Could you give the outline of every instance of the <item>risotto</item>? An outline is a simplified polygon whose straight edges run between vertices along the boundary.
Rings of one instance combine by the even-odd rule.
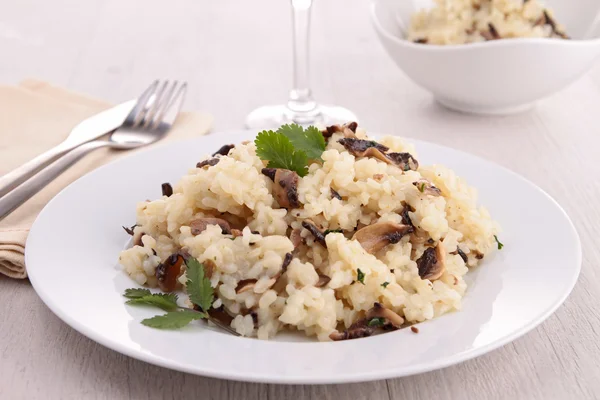
[[[552,10],[546,8],[537,0],[435,0],[435,7],[417,12],[412,17],[408,33],[408,39],[415,42],[442,45],[471,43],[506,38],[531,37],[546,38],[559,38],[568,39],[563,26],[555,21]]]
[[[120,253],[119,261],[128,275],[140,285],[159,287],[164,291],[185,290],[186,268],[182,265],[172,282],[165,282],[165,270],[180,257],[193,257],[203,264],[215,294],[211,311],[241,335],[269,339],[282,330],[296,330],[324,341],[369,336],[378,329],[394,329],[431,319],[460,308],[467,286],[463,277],[497,246],[498,227],[484,207],[477,206],[477,192],[451,170],[440,165],[420,166],[415,148],[400,138],[387,135],[371,141],[355,122],[322,130],[327,144],[319,160],[312,160],[304,177],[282,168],[270,168],[257,154],[256,144],[252,142],[224,146],[212,156],[207,156],[174,185],[163,184],[163,197],[137,204],[137,225],[128,230],[134,237],[134,246]]]

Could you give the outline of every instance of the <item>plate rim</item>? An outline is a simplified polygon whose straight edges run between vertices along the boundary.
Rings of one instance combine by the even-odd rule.
[[[49,293],[45,292],[35,274],[28,273],[29,279],[35,291],[45,305],[66,324],[84,336],[114,351],[144,362],[169,369],[201,376],[246,382],[281,384],[334,384],[363,382],[411,376],[448,367],[483,355],[499,348],[521,337],[534,329],[551,316],[565,301],[572,292],[580,276],[582,265],[582,247],[579,234],[572,220],[562,206],[550,195],[535,183],[504,166],[479,156],[456,148],[406,136],[392,135],[403,139],[417,147],[422,144],[440,149],[450,149],[460,155],[464,155],[486,164],[490,164],[517,179],[529,185],[551,202],[566,219],[575,239],[576,249],[576,268],[570,281],[565,283],[565,292],[546,310],[514,332],[485,345],[469,349],[457,354],[450,355],[416,367],[404,366],[401,372],[395,369],[368,371],[331,376],[311,376],[304,373],[291,376],[258,374],[238,373],[233,369],[228,372],[211,370],[199,365],[189,367],[171,359],[139,350],[131,349],[105,336],[87,328],[61,310],[50,298]],[[125,155],[99,167],[82,176],[64,188],[47,203],[32,224],[25,246],[25,264],[28,265],[30,243],[32,237],[36,238],[36,228],[40,219],[62,196],[65,191],[83,179],[113,165],[138,154],[184,142],[199,142],[210,136],[239,136],[249,134],[257,134],[252,130],[231,130],[212,132],[208,135],[169,141]],[[372,136],[382,136],[380,133],[372,132]],[[309,342],[315,344],[321,342]]]

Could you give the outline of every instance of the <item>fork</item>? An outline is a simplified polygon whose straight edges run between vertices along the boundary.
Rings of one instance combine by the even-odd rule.
[[[97,140],[86,143],[72,150],[62,157],[19,186],[0,198],[0,221],[43,188],[88,153],[94,150],[105,147],[123,150],[138,148],[158,141],[167,133],[173,124],[182,106],[187,88],[187,83],[182,83],[165,81],[161,83],[156,81],[150,90],[146,90],[138,100],[136,105],[126,118],[122,126],[110,134],[108,140]]]

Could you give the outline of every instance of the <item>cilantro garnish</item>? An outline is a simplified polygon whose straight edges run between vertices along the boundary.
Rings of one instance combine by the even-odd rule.
[[[198,308],[194,308],[182,307],[177,304],[178,296],[173,293],[152,293],[150,290],[142,288],[134,288],[126,289],[123,296],[129,299],[125,304],[134,305],[145,305],[157,307],[169,312],[165,314],[142,320],[141,323],[146,326],[161,329],[176,329],[181,328],[187,325],[192,321],[202,319],[207,319],[231,333],[240,336],[237,332],[229,327],[212,318],[207,312],[211,307],[214,300],[214,290],[211,285],[210,281],[205,275],[204,265],[196,259],[191,257],[186,262],[187,269],[186,273],[187,277],[187,289],[190,301]]]
[[[380,317],[376,317],[369,320],[368,325],[370,327],[381,327],[385,325],[385,318]]]
[[[142,320],[141,323],[146,326],[161,329],[176,329],[181,328],[189,324],[191,321],[206,318],[203,313],[196,312],[190,309],[185,310],[169,312],[165,314]]]
[[[500,250],[504,247],[504,244],[499,241],[497,235],[494,235],[494,238],[497,243],[497,247],[499,251]]]
[[[325,149],[326,145],[324,138],[320,131],[316,128],[311,126],[305,129],[295,123],[290,125],[284,125],[275,132],[270,130],[260,132],[255,139],[256,151],[257,155],[263,160],[268,162],[267,168],[280,168],[294,171],[301,177],[307,175],[309,160],[314,159],[320,159],[321,155]]]
[[[188,279],[186,285],[190,300],[194,304],[201,308],[201,310],[206,311],[210,309],[214,299],[213,289],[210,281],[205,275],[204,266],[194,258],[190,257],[186,262],[187,270],[186,274]]]
[[[357,280],[364,285],[365,285],[364,281],[365,275],[360,269],[357,269]]]
[[[126,304],[137,305],[148,305],[157,307],[162,309],[166,311],[175,311],[178,307],[177,302],[178,296],[171,293],[167,294],[157,293],[155,294],[150,294],[140,297],[132,298],[126,302]]]
[[[425,184],[426,183],[422,183],[418,185],[418,187],[419,191],[423,193],[424,192]]]
[[[343,230],[341,229],[328,229],[324,231],[324,236],[328,235],[330,233],[343,233]]]
[[[387,282],[387,281],[383,283],[380,285],[384,288],[386,288],[390,283],[391,282]]]
[[[322,133],[315,126],[310,126],[305,129],[296,124],[282,125],[276,132],[282,134],[290,140],[296,150],[304,151],[309,159],[320,159],[322,154],[326,147],[326,143]]]

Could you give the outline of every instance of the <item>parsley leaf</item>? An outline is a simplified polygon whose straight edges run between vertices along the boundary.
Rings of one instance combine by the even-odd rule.
[[[130,289],[126,289],[123,295],[125,297],[131,299],[140,298],[145,296],[152,295],[151,291],[147,289],[143,288],[128,288]]]
[[[149,305],[157,307],[162,309],[166,311],[175,311],[178,307],[177,302],[178,296],[171,293],[167,294],[157,293],[155,294],[151,294],[141,297],[132,298],[126,302],[126,304],[137,305]]]
[[[205,275],[204,266],[197,259],[190,257],[186,262],[187,270],[186,274],[188,279],[186,285],[190,301],[205,311],[209,310],[214,300],[214,291],[209,280]]]
[[[497,243],[497,247],[499,251],[500,250],[504,247],[504,244],[499,241],[497,235],[494,235],[494,238]]]
[[[343,233],[343,229],[328,229],[324,231],[324,236],[328,235],[330,233]]]
[[[326,147],[326,143],[322,133],[315,126],[309,126],[306,130],[302,127],[296,124],[282,125],[276,132],[279,133],[287,137],[293,145],[296,150],[304,151],[308,159],[320,159],[322,154]]]
[[[181,328],[189,324],[191,321],[201,319],[207,316],[203,313],[190,310],[182,310],[180,311],[175,311],[165,314],[142,320],[141,323],[146,326],[161,329],[176,329]]]
[[[381,327],[385,325],[385,318],[381,317],[376,317],[369,320],[368,325],[370,327]]]
[[[357,269],[357,280],[364,285],[365,285],[364,281],[365,275],[360,269]]]
[[[381,285],[384,289],[388,287],[387,286],[391,283],[389,282],[385,281],[387,282],[382,283]]]
[[[301,178],[307,174],[308,157],[305,152],[296,150],[289,138],[282,134],[271,131],[262,131],[257,136],[255,140],[256,150],[257,155],[263,160],[269,161],[268,168],[280,168],[295,171]]]

